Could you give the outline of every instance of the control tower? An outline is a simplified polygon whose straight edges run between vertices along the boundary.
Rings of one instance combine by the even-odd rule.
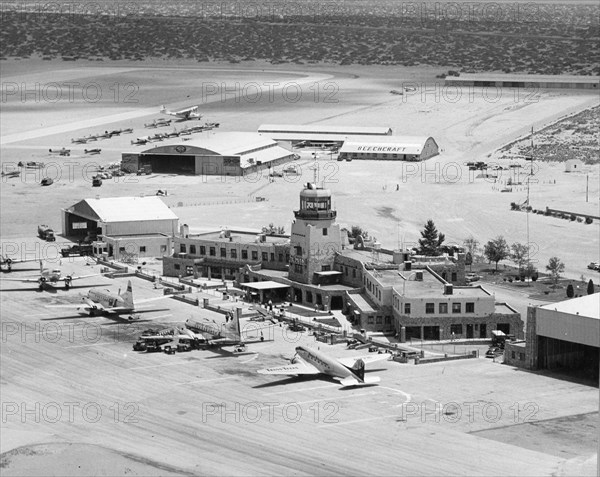
[[[319,188],[314,184],[308,182],[300,193],[300,209],[294,212],[295,218],[291,230],[289,279],[297,282],[309,284],[317,283],[315,275],[325,275],[333,270],[335,254],[341,251],[342,245],[340,226],[335,223],[337,213],[331,207],[331,190]]]

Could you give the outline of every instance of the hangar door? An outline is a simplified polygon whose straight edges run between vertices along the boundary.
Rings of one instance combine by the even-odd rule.
[[[152,172],[162,173],[195,174],[195,156],[183,155],[157,154],[141,154],[139,158],[140,168],[146,165],[150,165],[152,169]]]

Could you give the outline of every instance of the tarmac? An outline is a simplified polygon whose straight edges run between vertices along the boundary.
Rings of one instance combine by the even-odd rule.
[[[555,451],[569,435],[563,423],[584,415],[593,416],[598,409],[598,389],[524,371],[482,358],[417,366],[389,361],[379,362],[367,371],[382,378],[378,386],[344,388],[330,379],[300,379],[256,374],[257,369],[285,364],[298,344],[310,345],[336,357],[369,354],[366,350],[347,350],[345,344],[331,345],[317,342],[312,334],[290,332],[284,325],[268,325],[265,342],[249,343],[247,353],[202,350],[171,355],[132,352],[132,345],[143,329],[182,324],[190,315],[201,316],[205,310],[170,298],[151,303],[139,322],[85,316],[49,305],[80,302],[82,293],[95,284],[116,291],[132,279],[134,299],[148,298],[163,293],[150,282],[134,277],[109,279],[99,275],[73,283],[79,288],[41,292],[25,283],[2,282],[1,305],[2,436],[0,447],[4,475],[47,475],[48,466],[59,461],[67,475],[121,475],[131,472],[148,475],[577,475],[592,466],[594,429],[582,430],[580,453],[571,449],[564,456]],[[61,267],[73,273],[92,273],[101,267],[86,265],[84,259],[73,259]],[[525,424],[535,446],[511,443],[520,435]],[[9,277],[24,276],[15,268]]]

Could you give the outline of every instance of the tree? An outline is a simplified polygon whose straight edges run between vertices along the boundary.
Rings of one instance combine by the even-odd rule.
[[[484,254],[489,262],[495,262],[496,266],[496,273],[498,269],[498,262],[505,259],[509,257],[510,251],[508,245],[503,236],[499,236],[494,239],[487,242],[484,247]]]
[[[557,257],[551,257],[547,265],[546,266],[546,270],[550,272],[553,285],[553,289],[556,289],[556,287],[560,278],[560,274],[564,271],[565,267],[564,263]]]
[[[511,259],[517,264],[519,271],[521,275],[524,268],[528,261],[529,245],[523,244],[516,242],[511,245],[512,252],[511,255]]]
[[[472,271],[472,265],[474,257],[478,250],[479,242],[472,236],[471,236],[464,240],[463,244],[467,252],[465,260],[465,264],[470,266],[470,271]]]
[[[568,298],[573,298],[574,294],[574,288],[572,284],[569,284],[567,287],[566,293]]]
[[[438,232],[434,223],[430,218],[425,225],[424,229],[421,233],[421,239],[419,239],[419,254],[427,256],[436,256],[440,255],[440,248],[445,239],[445,235]]]
[[[590,279],[587,285],[587,294],[589,295],[594,293],[595,291],[595,287],[592,279]]]
[[[355,225],[351,226],[351,230],[348,230],[348,237],[356,239],[358,236],[362,236],[364,240],[365,239],[369,239],[368,238],[369,235],[367,231],[362,229],[360,226]]]

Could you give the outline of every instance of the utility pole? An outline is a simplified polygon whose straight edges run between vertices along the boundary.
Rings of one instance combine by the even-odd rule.
[[[534,131],[532,125],[531,132],[531,156],[528,156],[524,159],[531,162],[530,167],[530,172],[527,178],[526,218],[527,240],[527,272],[531,274],[530,249],[530,231],[529,224],[530,202],[530,179],[533,174],[534,148],[533,137]],[[528,282],[528,286],[530,286],[530,282]]]

